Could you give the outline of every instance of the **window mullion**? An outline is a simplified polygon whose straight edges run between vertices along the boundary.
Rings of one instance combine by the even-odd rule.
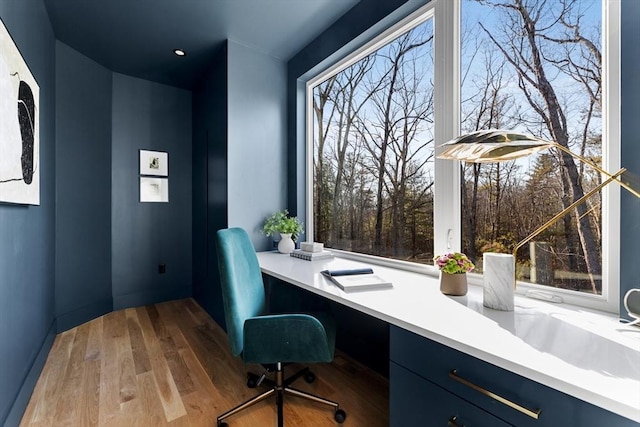
[[[459,135],[460,127],[460,84],[459,80],[460,22],[460,0],[438,0],[435,6],[434,27],[435,66],[434,77],[435,81],[434,108],[435,154],[439,154],[441,144]],[[461,245],[460,162],[435,159],[434,233],[434,254],[460,250]]]
[[[602,149],[604,169],[609,171],[618,170],[621,164],[620,149],[620,80],[612,76],[620,76],[620,3],[615,1],[607,0],[603,2],[603,93],[602,100],[603,122]],[[610,185],[603,189],[602,196],[603,207],[602,212],[602,267],[603,278],[602,283],[602,295],[605,301],[604,309],[613,312],[619,312],[619,302],[622,296],[620,292],[620,207],[620,188],[616,185]]]

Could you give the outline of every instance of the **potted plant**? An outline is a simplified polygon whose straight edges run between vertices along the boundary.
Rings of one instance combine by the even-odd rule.
[[[289,216],[288,210],[284,209],[273,214],[266,218],[261,231],[268,237],[279,233],[281,238],[278,244],[278,251],[282,253],[290,253],[295,247],[294,241],[304,230],[304,225],[298,218]]]
[[[434,262],[441,272],[440,281],[440,288],[441,292],[447,295],[455,295],[459,296],[467,294],[467,282],[466,273],[471,271],[476,267],[473,263],[464,253],[456,252],[453,252],[442,255],[434,256]]]

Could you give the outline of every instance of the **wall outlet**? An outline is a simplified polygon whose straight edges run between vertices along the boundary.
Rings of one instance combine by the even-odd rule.
[[[162,263],[158,265],[158,273],[161,274],[165,274],[166,272],[166,264]]]

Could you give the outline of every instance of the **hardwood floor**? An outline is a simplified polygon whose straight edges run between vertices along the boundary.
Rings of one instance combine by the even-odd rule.
[[[190,426],[215,426],[218,415],[258,393],[259,389],[246,388],[246,371],[259,372],[259,367],[246,365],[230,354],[225,333],[193,299],[186,299],[113,312],[72,329],[57,336],[22,420],[21,426]],[[388,381],[337,351],[334,363],[310,365],[317,381],[309,385],[302,379],[296,381],[295,387],[337,401],[348,414],[344,427],[367,427],[388,426]],[[287,395],[285,399],[285,426],[300,427],[337,426],[331,408]],[[230,427],[276,426],[275,402],[271,398],[227,419]],[[299,366],[288,366],[285,375],[293,373]]]

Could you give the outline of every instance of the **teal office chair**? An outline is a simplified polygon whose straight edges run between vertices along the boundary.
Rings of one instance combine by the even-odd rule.
[[[345,420],[346,414],[337,403],[293,388],[289,386],[293,381],[302,376],[310,383],[316,378],[307,367],[290,377],[284,380],[283,365],[287,363],[308,363],[329,362],[333,360],[335,341],[335,324],[326,314],[266,314],[266,299],[262,275],[254,248],[246,232],[240,228],[218,230],[216,237],[216,244],[228,338],[233,356],[241,356],[244,362],[260,364],[269,368],[260,376],[249,374],[248,387],[266,384],[270,386],[268,390],[217,417],[217,427],[228,426],[223,420],[268,397],[275,395],[278,418],[278,427],[283,427],[283,402],[284,394],[289,394],[329,405],[334,408],[334,418],[339,424]],[[275,381],[264,378],[273,365],[275,368]]]

